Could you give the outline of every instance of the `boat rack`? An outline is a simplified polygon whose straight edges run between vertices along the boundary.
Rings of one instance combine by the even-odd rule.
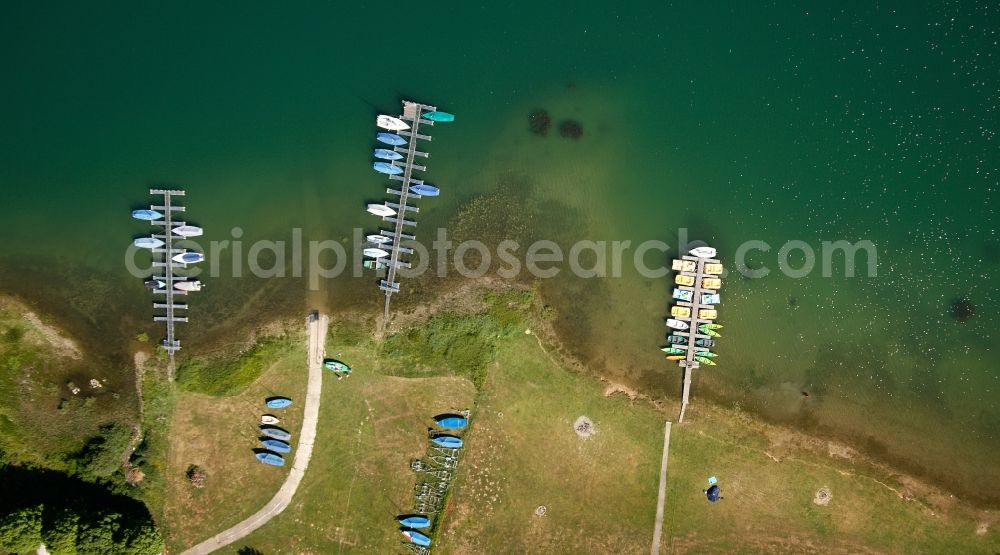
[[[701,303],[703,293],[716,293],[717,289],[707,289],[703,287],[703,278],[722,278],[717,274],[708,274],[705,270],[706,264],[721,264],[720,260],[712,258],[684,255],[679,260],[695,262],[695,271],[678,270],[677,275],[693,277],[693,286],[674,284],[674,288],[692,292],[691,302],[676,299],[674,305],[689,308],[691,314],[687,317],[671,316],[672,318],[686,322],[690,327],[686,330],[671,330],[672,335],[687,338],[687,345],[667,344],[673,347],[686,349],[685,359],[678,361],[679,366],[684,370],[681,408],[678,421],[683,422],[684,414],[689,401],[693,370],[699,368],[701,364],[695,359],[711,349],[708,347],[700,347],[695,344],[698,339],[713,340],[712,336],[702,333],[698,329],[698,325],[712,323],[713,319],[700,318],[700,310],[707,308],[714,310],[717,305],[707,305]]]
[[[172,257],[187,252],[187,249],[174,249],[173,244],[174,235],[171,230],[187,224],[182,221],[176,221],[173,217],[175,212],[186,212],[186,207],[173,204],[173,197],[186,195],[184,190],[149,189],[150,195],[162,195],[163,200],[161,205],[151,205],[149,209],[163,212],[163,219],[150,221],[151,225],[164,227],[161,233],[155,233],[151,236],[165,242],[163,248],[151,249],[154,258],[152,266],[163,270],[162,274],[151,278],[165,282],[165,288],[154,290],[154,294],[161,294],[165,296],[164,302],[153,302],[153,309],[164,310],[165,314],[157,315],[153,318],[155,322],[165,322],[166,337],[160,345],[168,352],[171,362],[175,352],[181,348],[180,340],[176,339],[174,325],[178,322],[188,322],[188,317],[178,315],[176,311],[188,309],[187,303],[175,303],[175,296],[187,295],[187,291],[176,290],[174,286],[176,282],[188,280],[188,276],[182,276],[175,273],[175,266],[185,267],[187,265],[173,261]]]
[[[407,268],[411,266],[409,262],[401,259],[401,255],[413,254],[414,250],[401,244],[403,240],[412,241],[416,239],[415,234],[405,232],[405,227],[416,227],[417,222],[411,219],[406,219],[408,215],[419,213],[419,208],[408,204],[413,200],[423,198],[418,194],[410,192],[411,185],[422,185],[425,181],[414,177],[413,170],[425,171],[427,167],[414,161],[418,157],[426,159],[430,154],[417,149],[419,140],[431,141],[432,137],[421,132],[420,125],[433,126],[435,122],[422,118],[422,114],[437,111],[435,106],[404,100],[402,104],[403,112],[398,118],[410,124],[409,130],[398,131],[397,134],[408,139],[407,144],[394,147],[393,150],[403,156],[400,160],[391,161],[391,165],[403,169],[400,173],[388,176],[390,180],[399,181],[398,185],[394,185],[386,188],[386,194],[399,198],[383,203],[397,212],[395,216],[381,216],[383,221],[393,225],[391,230],[380,230],[379,233],[391,239],[391,243],[385,243],[380,246],[391,250],[387,259],[380,259],[387,272],[384,279],[379,280],[379,289],[385,293],[384,318],[388,318],[391,295],[400,292],[400,285],[397,281],[396,273],[399,268]]]

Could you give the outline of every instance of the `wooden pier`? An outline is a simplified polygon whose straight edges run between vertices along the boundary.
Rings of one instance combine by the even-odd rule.
[[[701,318],[702,309],[716,310],[717,304],[702,304],[703,294],[717,294],[718,288],[704,288],[704,280],[708,278],[721,279],[718,272],[706,273],[706,265],[715,264],[721,268],[721,263],[718,259],[688,255],[684,255],[679,260],[681,264],[694,265],[694,270],[679,269],[677,276],[688,276],[693,278],[693,285],[674,284],[675,289],[691,292],[691,302],[675,299],[675,306],[688,308],[690,312],[688,317],[671,316],[671,318],[685,322],[689,325],[687,330],[671,329],[671,335],[688,339],[685,345],[671,343],[667,346],[686,350],[686,356],[677,363],[683,370],[683,384],[681,406],[678,422],[683,422],[685,411],[689,402],[693,371],[702,365],[696,357],[704,357],[703,353],[711,351],[709,346],[698,346],[697,341],[713,342],[715,338],[698,330],[699,325],[714,323],[714,318]]]
[[[162,226],[162,233],[153,233],[153,237],[165,241],[163,248],[151,249],[154,257],[153,268],[163,268],[163,275],[151,277],[152,279],[165,282],[165,288],[154,290],[154,294],[163,294],[166,299],[162,302],[153,302],[153,309],[164,310],[165,314],[154,316],[154,322],[165,322],[166,336],[161,345],[168,353],[172,367],[174,353],[181,348],[180,343],[175,334],[175,323],[188,321],[188,317],[178,315],[177,310],[187,310],[187,303],[176,303],[174,297],[188,293],[175,289],[175,283],[189,279],[189,277],[175,275],[175,266],[179,264],[173,260],[173,256],[187,252],[187,249],[174,249],[173,244],[174,235],[171,231],[176,227],[186,225],[185,222],[173,220],[174,212],[185,212],[185,207],[173,204],[173,197],[186,195],[184,190],[149,189],[150,195],[163,195],[162,205],[151,205],[149,209],[163,212],[164,219],[151,221],[151,225]],[[162,254],[162,260],[155,259]]]
[[[385,205],[396,211],[397,216],[383,216],[381,220],[394,225],[392,230],[380,230],[380,234],[392,238],[391,243],[382,243],[378,248],[388,248],[390,252],[388,259],[378,259],[385,265],[387,276],[379,281],[379,288],[385,294],[384,318],[388,319],[391,296],[400,291],[400,284],[395,280],[398,268],[410,268],[410,263],[401,259],[401,255],[413,254],[414,250],[400,244],[403,240],[415,241],[415,235],[404,231],[406,226],[416,227],[417,223],[406,216],[419,213],[419,208],[408,203],[422,196],[410,192],[410,186],[424,184],[423,180],[414,177],[413,170],[425,171],[427,167],[415,162],[416,158],[429,158],[429,153],[417,150],[418,140],[431,141],[431,136],[420,132],[420,125],[433,126],[435,122],[421,117],[424,113],[437,111],[437,107],[403,100],[403,112],[399,119],[410,123],[409,129],[396,132],[401,136],[409,138],[407,145],[395,146],[393,150],[403,155],[402,159],[390,163],[402,169],[401,173],[387,176],[393,180],[399,182],[398,188],[388,187],[386,193],[399,198],[392,201],[386,201]]]

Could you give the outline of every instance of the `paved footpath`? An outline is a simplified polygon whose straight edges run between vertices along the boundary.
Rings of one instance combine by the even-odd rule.
[[[666,492],[666,480],[668,460],[668,454],[671,426],[671,422],[667,421],[665,424],[664,441],[661,465],[659,487],[657,505],[656,517],[653,540],[651,550],[651,555],[658,555],[661,541]]]
[[[292,467],[286,480],[273,498],[256,513],[229,529],[222,532],[183,552],[182,555],[206,555],[245,537],[265,524],[272,518],[282,512],[290,503],[294,494],[299,486],[310,461],[316,435],[322,387],[322,365],[324,353],[324,346],[329,320],[324,314],[314,318],[310,316],[308,324],[308,382],[302,427],[300,433]]]

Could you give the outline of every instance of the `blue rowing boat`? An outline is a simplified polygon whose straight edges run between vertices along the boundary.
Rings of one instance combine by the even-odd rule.
[[[403,530],[402,532],[404,536],[412,543],[419,546],[428,547],[432,544],[430,538],[423,534],[419,532],[412,530]]]
[[[283,441],[275,439],[267,439],[261,441],[262,445],[268,449],[274,452],[279,453],[289,453],[291,450],[291,446],[287,443]]]
[[[282,441],[288,441],[292,435],[290,433],[280,428],[271,426],[261,426],[260,429],[262,434],[268,437]]]
[[[375,162],[372,167],[378,172],[389,175],[397,175],[403,173],[403,168],[394,165],[386,162]]]
[[[286,408],[292,404],[292,400],[288,398],[284,397],[274,397],[266,399],[266,406],[270,408]]]
[[[421,515],[407,515],[398,517],[399,524],[407,528],[421,529],[429,527],[431,523],[430,519]]]
[[[376,158],[393,161],[394,160],[399,160],[404,158],[404,156],[397,152],[393,150],[379,148],[374,150],[374,155]]]
[[[146,209],[142,209],[138,210],[134,210],[132,213],[132,217],[139,220],[152,221],[161,219],[164,215],[158,211]]]
[[[284,460],[281,456],[274,453],[263,452],[261,453],[257,453],[255,456],[260,462],[274,466],[284,466]]]
[[[409,190],[414,193],[423,196],[434,197],[439,195],[439,189],[431,185],[425,184],[420,184],[416,185],[412,185]]]
[[[431,438],[431,442],[441,447],[456,449],[462,447],[463,443],[462,439],[458,437],[449,435],[439,435]]]
[[[406,144],[407,140],[397,134],[380,132],[375,136],[378,141],[391,146],[401,146]]]
[[[468,423],[467,418],[457,415],[443,415],[435,417],[435,421],[438,426],[449,429],[461,429],[466,427]]]

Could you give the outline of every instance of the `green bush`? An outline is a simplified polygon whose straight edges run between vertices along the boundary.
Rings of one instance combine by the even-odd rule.
[[[26,332],[24,328],[18,325],[13,325],[4,331],[0,338],[2,338],[2,343],[9,345],[18,345]]]

